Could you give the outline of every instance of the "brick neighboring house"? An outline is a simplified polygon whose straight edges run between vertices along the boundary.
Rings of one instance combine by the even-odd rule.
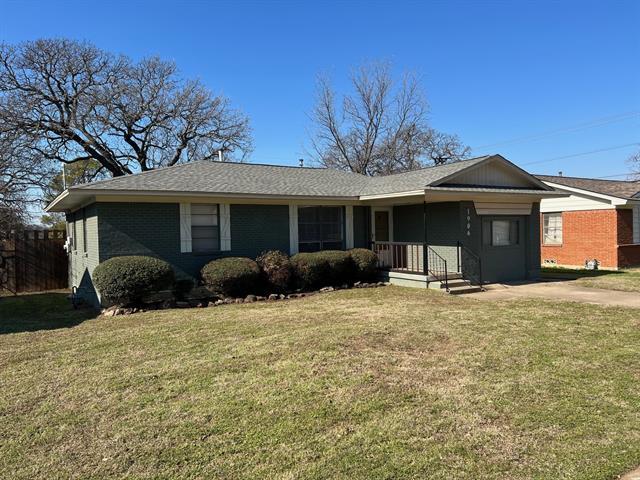
[[[586,260],[597,259],[602,268],[617,269],[640,265],[640,181],[617,181],[570,177],[537,175],[538,178],[551,187],[571,195],[567,197],[541,200],[541,260],[543,265],[554,264],[573,267],[584,266]]]

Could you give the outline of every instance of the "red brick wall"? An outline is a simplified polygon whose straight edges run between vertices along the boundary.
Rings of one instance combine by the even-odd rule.
[[[640,265],[640,245],[632,245],[633,241],[633,213],[631,209],[622,209],[617,210],[618,218],[618,267],[621,268]]]
[[[618,227],[618,245],[628,245],[633,243],[633,211],[630,209],[620,209],[616,211],[617,215]]]
[[[559,246],[544,245],[541,237],[541,257],[543,264],[546,259],[553,259],[560,265],[570,265],[579,266],[583,265],[586,259],[597,259],[603,268],[618,268],[618,262],[618,210],[586,210],[584,211],[569,211],[563,212],[563,244]],[[543,225],[541,222],[541,234]]]
[[[618,262],[619,268],[632,267],[636,266],[640,266],[640,245],[627,245],[625,246],[620,246],[618,249]]]

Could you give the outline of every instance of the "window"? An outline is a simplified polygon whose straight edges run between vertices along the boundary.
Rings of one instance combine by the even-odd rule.
[[[519,220],[485,220],[483,223],[483,244],[486,245],[500,247],[518,245],[519,243]]]
[[[510,245],[512,240],[510,236],[511,232],[510,227],[512,222],[500,220],[492,221],[492,245],[497,246],[505,246]]]
[[[343,245],[343,211],[342,207],[300,207],[298,210],[298,225],[299,247],[299,252],[310,252],[322,250],[338,249],[342,249]]]
[[[563,228],[562,217],[562,213],[543,213],[543,244],[548,245],[561,245],[563,241],[562,228]]]
[[[214,204],[191,204],[191,225],[192,247],[192,252],[210,252],[220,250],[219,236],[218,205]]]

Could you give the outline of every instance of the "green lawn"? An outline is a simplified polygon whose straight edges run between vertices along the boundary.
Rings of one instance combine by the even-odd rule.
[[[640,292],[640,269],[633,269],[613,271],[611,270],[601,270],[593,271],[582,269],[573,269],[558,267],[542,267],[542,273],[543,277],[564,277],[577,279],[577,284],[588,287],[634,292]]]
[[[638,310],[541,301],[482,302],[427,291],[391,287],[344,291],[284,302],[151,312],[124,317],[92,319],[87,311],[70,312],[58,295],[0,298],[0,316],[3,332],[0,343],[0,478],[259,478],[282,479],[306,478],[567,479],[612,479],[640,463],[640,314]],[[38,325],[49,330],[33,331]]]

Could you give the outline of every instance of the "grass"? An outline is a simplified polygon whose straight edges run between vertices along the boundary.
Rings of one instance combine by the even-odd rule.
[[[97,312],[87,309],[73,309],[68,299],[68,292],[58,291],[54,292],[31,294],[23,294],[0,297],[0,334],[66,328],[72,327],[89,318],[95,318]]]
[[[587,287],[614,290],[633,292],[640,292],[640,269],[616,270],[596,270],[574,269],[559,267],[542,267],[542,273],[543,277],[551,278],[556,277],[575,278],[577,284]]]
[[[293,301],[152,312],[123,317],[87,319],[79,313],[74,327],[0,335],[0,478],[261,478],[284,479],[305,478],[610,479],[640,464],[640,316],[637,310],[559,302],[519,301],[496,303],[447,296],[437,292],[391,288],[343,291]],[[30,330],[35,321],[60,325],[59,300],[35,296],[29,299],[0,299],[0,319],[16,331]]]

